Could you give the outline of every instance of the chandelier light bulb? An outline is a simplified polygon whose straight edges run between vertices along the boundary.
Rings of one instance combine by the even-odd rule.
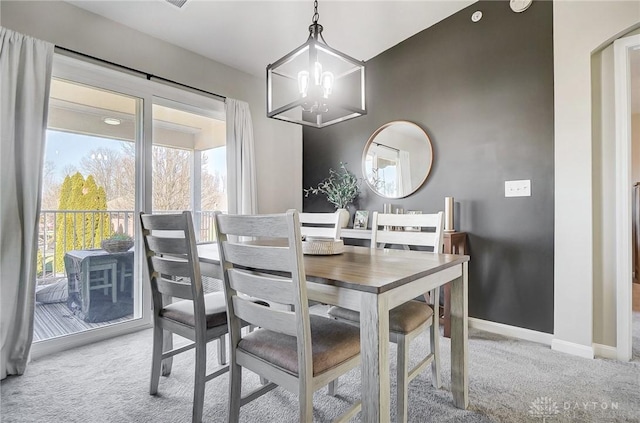
[[[309,72],[307,71],[300,71],[298,74],[298,83],[299,91],[302,97],[307,97],[309,86]]]
[[[322,83],[323,95],[326,100],[332,92],[332,90],[334,81],[334,77],[333,73],[327,71],[322,73]]]
[[[317,86],[321,85],[322,80],[321,80],[323,71],[322,73],[323,68],[321,63],[316,61],[314,65],[314,73],[315,85]]]

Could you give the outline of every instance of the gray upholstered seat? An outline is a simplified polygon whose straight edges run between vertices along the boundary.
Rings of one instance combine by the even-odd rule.
[[[413,300],[398,306],[391,310],[389,314],[389,325],[390,331],[403,334],[410,333],[428,320],[433,316],[433,309],[425,303]],[[355,323],[359,323],[359,312],[339,307],[331,307],[328,312],[329,315],[335,318],[343,320],[347,320]]]
[[[313,363],[313,375],[315,376],[356,356],[360,353],[359,329],[351,325],[326,318],[321,316],[311,315],[310,320]],[[259,329],[244,337],[239,343],[238,348],[261,359],[273,364],[287,371],[293,375],[298,375],[297,341],[296,337],[263,329]]]
[[[215,292],[204,295],[204,299],[206,320],[206,327],[211,328],[227,324],[225,296],[223,292]],[[163,318],[170,319],[189,326],[195,327],[194,308],[192,300],[182,300],[168,305],[161,310],[160,314]]]

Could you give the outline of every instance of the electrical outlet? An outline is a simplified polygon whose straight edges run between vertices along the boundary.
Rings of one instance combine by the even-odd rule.
[[[530,180],[516,180],[514,181],[505,181],[505,197],[518,197],[531,196],[531,184]]]

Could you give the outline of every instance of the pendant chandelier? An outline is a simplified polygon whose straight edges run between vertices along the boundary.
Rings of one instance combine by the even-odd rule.
[[[314,3],[314,12],[307,42],[267,67],[267,117],[319,128],[324,127],[366,114],[365,87],[365,64],[328,46],[322,35],[323,27],[319,23],[318,4],[317,0]]]

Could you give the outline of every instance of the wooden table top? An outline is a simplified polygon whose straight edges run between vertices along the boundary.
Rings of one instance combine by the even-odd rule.
[[[372,249],[367,247],[345,246],[345,251],[341,254],[325,256],[317,255],[304,255],[305,272],[309,281],[323,283],[361,291],[379,294],[413,281],[433,274],[468,261],[470,257],[463,255],[435,254],[416,251],[381,249]],[[218,244],[202,244],[198,246],[199,257],[202,262],[219,265]]]

